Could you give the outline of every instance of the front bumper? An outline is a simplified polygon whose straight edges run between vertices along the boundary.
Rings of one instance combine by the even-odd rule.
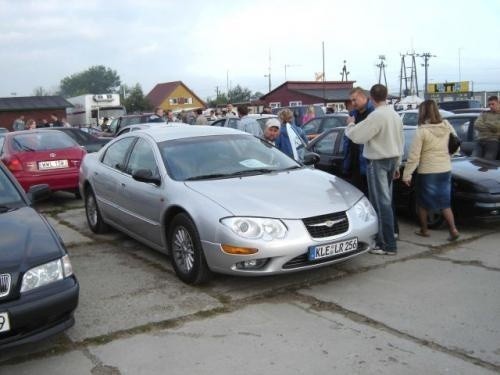
[[[226,274],[254,276],[288,273],[325,266],[352,258],[368,251],[375,245],[375,238],[378,231],[378,224],[376,219],[369,222],[363,222],[353,214],[352,209],[346,212],[349,222],[349,229],[344,233],[330,237],[320,238],[312,238],[308,232],[302,220],[282,220],[288,229],[285,239],[269,241],[257,240],[243,240],[228,229],[219,231],[219,239],[216,243],[202,241],[207,264],[212,271]],[[334,243],[355,238],[359,239],[357,250],[318,260],[308,260],[307,254],[309,247]],[[258,253],[250,255],[236,255],[228,254],[222,251],[221,244],[226,244],[243,247],[258,248]],[[244,269],[238,268],[237,264],[243,261],[252,260],[261,260],[266,259],[265,265],[257,269]]]
[[[0,312],[7,312],[9,317],[10,327],[9,331],[0,333],[0,348],[3,349],[28,343],[32,343],[44,339],[61,332],[70,327],[74,324],[73,313],[78,304],[79,290],[79,285],[75,277],[73,276],[27,293],[16,300],[5,302],[0,302]]]
[[[457,215],[470,217],[484,222],[495,221],[500,221],[500,194],[478,193],[474,193],[456,192],[454,198],[454,208]]]

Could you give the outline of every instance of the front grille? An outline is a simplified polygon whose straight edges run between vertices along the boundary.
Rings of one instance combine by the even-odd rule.
[[[1,274],[0,277],[0,297],[3,297],[9,294],[10,290],[11,282],[11,278],[10,274]]]
[[[358,247],[357,250],[345,253],[340,254],[336,256],[318,259],[319,260],[308,260],[308,253],[305,253],[294,258],[289,261],[282,266],[283,269],[291,269],[318,264],[329,262],[336,260],[337,261],[365,251],[368,246],[366,243],[358,243]]]
[[[320,238],[329,237],[347,232],[349,228],[349,222],[347,216],[345,212],[339,212],[337,213],[330,214],[313,217],[303,219],[303,222],[307,229],[310,235],[314,238]]]

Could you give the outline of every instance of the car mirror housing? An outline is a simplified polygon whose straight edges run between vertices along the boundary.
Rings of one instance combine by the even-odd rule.
[[[32,203],[37,202],[50,198],[51,192],[48,184],[38,184],[30,187],[27,193],[28,197]]]
[[[306,165],[314,165],[318,163],[320,159],[320,156],[317,154],[313,152],[306,152],[304,156],[303,164]]]
[[[161,180],[158,176],[154,176],[152,171],[148,169],[141,169],[134,171],[132,174],[133,179],[137,180],[138,181],[148,183],[152,183],[158,186],[161,185]]]

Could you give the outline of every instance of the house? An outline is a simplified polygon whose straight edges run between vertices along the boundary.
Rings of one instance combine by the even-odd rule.
[[[191,90],[181,81],[176,81],[172,82],[169,82],[157,84],[147,95],[146,97],[153,107],[160,107],[166,110],[171,110],[175,111],[196,109],[197,108],[205,108],[206,104]]]
[[[60,96],[31,96],[27,97],[10,97],[0,98],[0,127],[4,127],[13,130],[12,127],[13,121],[23,115],[25,120],[34,119],[38,124],[43,119],[50,120],[50,115],[54,114],[60,118],[60,119],[66,116],[66,108],[73,107],[73,105]]]
[[[353,87],[354,81],[287,81],[260,98],[263,101],[272,108],[292,106],[322,104],[333,104],[339,107],[347,100],[349,100],[349,94]]]

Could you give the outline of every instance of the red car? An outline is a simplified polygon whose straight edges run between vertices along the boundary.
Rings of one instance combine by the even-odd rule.
[[[41,129],[12,132],[0,135],[0,159],[17,179],[25,191],[29,190],[30,186],[38,184],[48,184],[51,191],[63,190],[72,191],[79,197],[78,188],[79,167],[86,152],[71,138],[62,132],[56,131],[50,131]]]

